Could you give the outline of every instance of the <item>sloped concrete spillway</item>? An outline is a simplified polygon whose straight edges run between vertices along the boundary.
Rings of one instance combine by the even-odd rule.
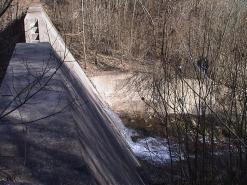
[[[1,104],[0,108],[1,134],[0,140],[3,147],[1,148],[0,165],[4,162],[3,157],[15,157],[12,166],[5,160],[10,170],[15,171],[15,179],[12,181],[27,182],[37,184],[143,184],[143,183],[136,170],[139,163],[119,133],[114,124],[103,108],[103,104],[87,78],[69,51],[48,17],[45,13],[41,5],[38,4],[29,8],[25,21],[26,37],[27,43],[17,44],[16,48],[1,87]],[[90,174],[90,178],[86,176],[87,170]],[[14,136],[12,141],[8,136]],[[84,166],[86,164],[88,171]],[[5,137],[4,132],[8,135]]]

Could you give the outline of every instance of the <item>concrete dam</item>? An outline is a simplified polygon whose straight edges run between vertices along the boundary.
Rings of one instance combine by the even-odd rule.
[[[135,156],[117,129],[113,120],[105,110],[104,105],[96,91],[70,52],[56,29],[40,4],[35,4],[30,7],[25,18],[26,43],[17,44],[9,65],[0,90],[0,118],[1,122],[0,129],[0,162],[6,172],[6,179],[12,182],[18,182],[28,184],[113,184],[144,184],[137,171],[139,163]]]

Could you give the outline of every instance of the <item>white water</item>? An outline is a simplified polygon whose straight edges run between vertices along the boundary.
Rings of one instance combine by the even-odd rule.
[[[117,128],[120,132],[137,157],[138,157],[143,160],[146,160],[153,163],[165,163],[169,161],[170,159],[169,151],[167,147],[167,140],[163,138],[159,137],[148,137],[139,139],[135,142],[132,141],[131,137],[135,136],[139,136],[138,132],[132,129],[126,128],[119,117],[113,111],[106,107],[103,107],[103,108],[114,122]]]

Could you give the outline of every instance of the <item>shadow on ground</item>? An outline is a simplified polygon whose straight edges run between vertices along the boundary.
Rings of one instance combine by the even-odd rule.
[[[12,55],[15,48],[16,43],[21,43],[25,42],[24,20],[25,16],[26,15],[22,15],[20,18],[13,21],[4,29],[0,31],[0,86],[7,68]]]
[[[32,123],[23,125],[21,124],[12,124],[9,120],[5,119],[1,121],[0,130],[0,143],[2,147],[0,149],[0,184],[4,184],[4,181],[13,182],[24,182],[34,184],[42,184],[47,185],[51,184],[55,185],[64,184],[91,184],[90,175],[88,170],[80,155],[81,151],[77,146],[79,143],[76,129],[69,123],[63,122],[58,124],[49,121],[47,122]]]

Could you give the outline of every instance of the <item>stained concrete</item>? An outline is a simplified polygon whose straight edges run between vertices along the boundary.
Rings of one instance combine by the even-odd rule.
[[[110,72],[97,76],[89,77],[92,83],[95,87],[101,98],[111,109],[119,113],[138,114],[138,113],[145,114],[147,108],[144,102],[141,100],[142,94],[139,94],[138,90],[135,86],[131,81],[133,74],[129,73]]]
[[[160,91],[163,94],[156,94],[156,100],[152,87],[153,82],[152,79],[153,77],[151,73],[137,73],[139,74],[129,73],[109,72],[98,76],[90,77],[90,79],[95,87],[99,95],[106,104],[108,104],[111,109],[120,113],[136,114],[136,113],[140,114],[153,113],[153,109],[142,100],[143,97],[149,105],[149,101],[153,102],[158,101],[165,101],[167,106],[167,113],[184,113],[193,114],[197,115],[201,113],[198,106],[205,107],[205,103],[199,98],[200,95],[211,108],[215,106],[215,90],[211,87],[213,87],[213,82],[209,79],[205,79],[201,81],[194,79],[179,78],[169,82],[164,82],[160,83]],[[164,108],[161,104],[160,108],[158,102],[155,107],[156,111],[164,112]]]
[[[29,9],[25,22],[28,43],[24,44],[17,44],[5,77],[0,90],[1,98],[0,114],[1,128],[1,147],[0,166],[6,166],[6,171],[10,171],[5,176],[0,174],[5,180],[37,184],[144,184],[139,176],[136,169],[139,164],[132,152],[114,125],[114,120],[111,120],[102,107],[104,106],[90,82],[70,53],[48,17],[39,4]],[[40,35],[39,40],[32,41],[28,39],[29,31],[33,34],[32,29],[28,29],[29,22],[33,28],[33,20],[39,20],[38,29]],[[43,36],[48,34],[49,39],[54,39],[54,42],[47,42]]]

